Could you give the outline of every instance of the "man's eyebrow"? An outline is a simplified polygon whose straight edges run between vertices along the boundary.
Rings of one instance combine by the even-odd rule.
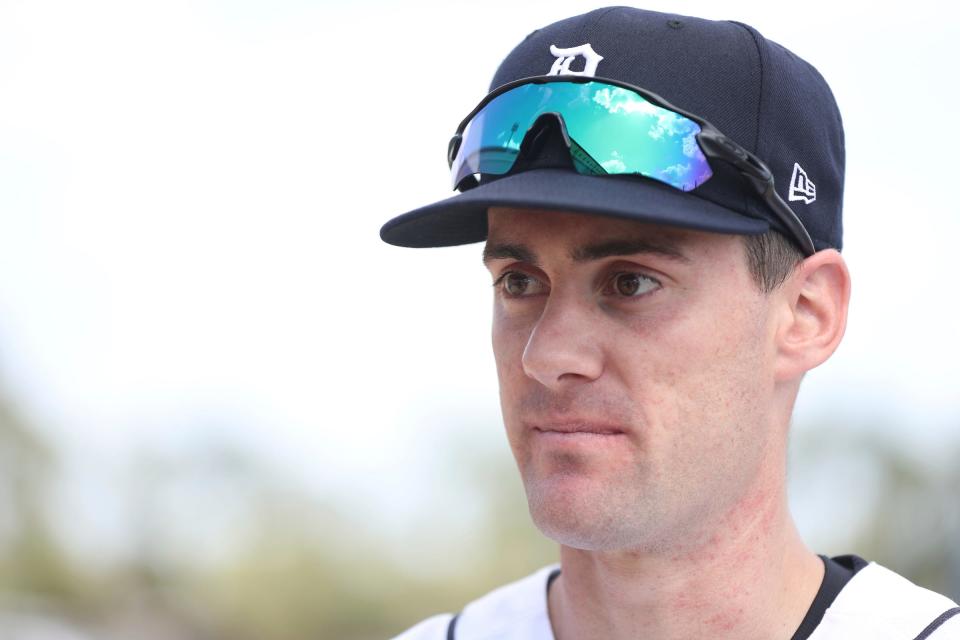
[[[691,260],[675,245],[670,242],[641,239],[627,239],[625,240],[613,240],[577,247],[571,251],[570,256],[574,262],[586,262],[610,257],[643,254],[652,254],[688,264]],[[483,261],[485,265],[496,259],[510,259],[538,266],[539,262],[536,255],[526,245],[513,243],[488,243],[483,250]]]
[[[484,247],[483,254],[483,263],[487,264],[491,261],[499,259],[512,259],[521,262],[525,262],[535,266],[539,266],[538,260],[536,256],[526,245],[510,243],[489,243]]]
[[[669,242],[640,239],[629,239],[625,240],[615,240],[588,245],[576,248],[571,252],[571,259],[576,262],[585,262],[609,257],[642,254],[652,254],[685,263],[690,263],[690,258],[686,255],[675,245]]]

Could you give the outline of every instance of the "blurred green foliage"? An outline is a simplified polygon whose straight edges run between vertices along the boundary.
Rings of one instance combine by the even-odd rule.
[[[0,395],[0,596],[7,598],[27,594],[39,594],[69,602],[80,596],[82,591],[82,580],[72,571],[68,560],[53,538],[45,514],[45,509],[54,469],[54,456],[52,451],[24,421],[8,399]]]
[[[506,449],[493,451],[466,442],[450,446],[450,471],[469,493],[476,512],[464,522],[447,516],[449,504],[431,503],[402,537],[375,529],[345,507],[345,500],[325,502],[260,469],[253,458],[226,447],[195,459],[144,457],[128,489],[137,506],[130,526],[140,543],[120,562],[96,562],[74,556],[53,529],[47,512],[58,477],[55,450],[41,440],[6,399],[0,399],[0,625],[8,613],[55,620],[91,638],[279,640],[388,638],[433,613],[458,610],[466,601],[556,560],[556,549],[530,525],[522,488]],[[960,466],[951,463],[960,453],[956,445],[937,461],[916,458],[890,440],[873,437],[866,431],[832,430],[827,426],[802,431],[795,441],[797,466],[818,469],[830,455],[856,455],[874,466],[876,504],[870,507],[866,524],[853,534],[852,551],[891,566],[919,583],[958,597],[957,541],[960,530],[956,487],[960,486]],[[220,488],[200,502],[212,518],[231,495],[242,507],[229,522],[230,535],[208,547],[175,544],[169,518],[159,513],[165,493],[173,486],[202,495],[199,485],[213,481]]]

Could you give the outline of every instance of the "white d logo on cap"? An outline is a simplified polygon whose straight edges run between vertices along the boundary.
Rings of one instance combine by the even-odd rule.
[[[546,75],[568,75],[593,76],[596,74],[597,67],[600,61],[605,59],[595,52],[589,43],[575,47],[563,49],[559,48],[554,45],[550,47],[551,54],[557,57],[550,70]],[[569,68],[571,64],[578,56],[582,56],[585,60],[584,69],[581,71],[571,71]]]

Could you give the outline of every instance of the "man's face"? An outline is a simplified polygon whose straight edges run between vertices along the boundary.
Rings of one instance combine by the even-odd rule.
[[[772,297],[761,294],[749,275],[741,238],[582,214],[491,208],[485,260],[495,282],[493,344],[508,439],[522,475],[533,520],[546,535],[566,545],[584,549],[666,549],[701,543],[749,500],[763,498],[766,479],[782,475],[784,436],[774,413]]]

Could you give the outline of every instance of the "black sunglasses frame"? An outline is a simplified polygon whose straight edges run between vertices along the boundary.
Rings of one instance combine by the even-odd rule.
[[[809,234],[799,218],[777,193],[772,172],[759,158],[719,131],[714,125],[702,118],[678,108],[657,94],[636,86],[615,79],[587,76],[561,75],[557,76],[536,76],[524,78],[502,85],[486,96],[479,103],[462,121],[448,144],[447,163],[451,168],[461,145],[463,132],[471,120],[494,98],[517,87],[529,84],[547,84],[557,82],[582,84],[593,82],[607,84],[633,91],[651,103],[687,118],[697,123],[702,130],[696,137],[701,149],[708,160],[714,159],[728,163],[747,179],[806,256],[813,255],[817,251]],[[567,146],[572,146],[564,124],[562,128]],[[562,115],[556,114],[559,118],[562,124]]]

